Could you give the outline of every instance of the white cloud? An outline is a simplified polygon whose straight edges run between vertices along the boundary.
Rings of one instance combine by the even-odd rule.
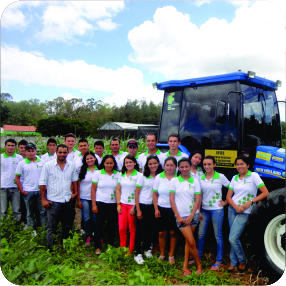
[[[2,27],[10,30],[12,29],[19,30],[23,30],[27,25],[27,20],[25,16],[19,9],[15,7],[16,6],[12,4],[8,6],[3,13],[1,19],[1,25]]]
[[[111,18],[124,9],[124,1],[69,1],[65,2],[58,2],[49,5],[45,10],[42,17],[43,25],[43,29],[34,35],[42,42],[49,41],[68,41],[72,39],[76,36],[82,36],[86,34],[92,34],[93,31],[97,29],[101,29],[110,31],[117,28],[118,24],[112,22]]]
[[[5,81],[13,80],[17,80],[25,84],[37,84],[45,86],[66,87],[75,89],[81,91],[99,91],[110,94],[110,96],[105,96],[102,99],[111,104],[120,104],[125,103],[128,98],[137,99],[139,100],[144,97],[148,101],[152,100],[158,102],[162,102],[162,92],[154,90],[151,85],[144,85],[143,80],[143,75],[141,71],[137,69],[124,66],[115,70],[108,69],[94,65],[90,65],[81,60],[73,61],[67,61],[63,60],[59,61],[45,59],[43,56],[39,56],[29,52],[21,51],[18,47],[2,46],[1,51],[2,62],[1,79]],[[70,94],[65,95],[70,97]]]
[[[199,7],[203,5],[204,4],[208,4],[212,1],[208,1],[198,0],[200,1],[195,1],[194,4],[195,6]]]
[[[81,93],[89,94],[93,92],[89,90],[80,90]]]
[[[109,19],[104,19],[106,20],[101,20],[97,22],[97,24],[99,28],[100,29],[106,31],[110,31],[115,29],[120,25],[111,21],[113,20]]]
[[[70,93],[63,93],[62,96],[65,100],[69,100],[77,98],[80,99],[80,97],[76,97],[74,96]]]
[[[30,10],[30,7],[34,7],[45,4],[45,1],[18,1],[11,3],[10,2],[14,0],[1,0],[0,11],[4,10],[1,19],[1,27],[11,30],[13,29],[16,30],[21,30],[21,31],[28,26],[31,15],[24,15],[22,11],[20,9],[25,6],[26,8],[27,6]]]
[[[170,79],[181,79],[204,76],[233,72],[240,69],[245,72],[252,69],[259,76],[275,81],[279,79],[283,81],[282,88],[277,94],[281,97],[285,97],[285,22],[282,11],[273,3],[266,1],[256,1],[251,6],[248,2],[237,8],[234,20],[229,23],[223,19],[211,18],[202,25],[198,27],[190,21],[190,16],[177,11],[175,7],[169,6],[157,9],[153,17],[153,21],[147,21],[131,30],[127,35],[134,52],[129,58],[133,62],[140,64],[150,70],[164,75]]]

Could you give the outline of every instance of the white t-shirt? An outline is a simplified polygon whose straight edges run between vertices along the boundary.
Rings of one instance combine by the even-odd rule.
[[[188,155],[184,153],[179,150],[178,151],[178,152],[176,156],[173,157],[177,160],[177,162],[183,158],[189,158],[189,156]],[[163,158],[164,162],[167,157],[171,157],[170,153],[170,149],[167,153],[163,153]]]
[[[15,180],[15,173],[18,163],[22,161],[23,160],[22,156],[19,155],[15,153],[11,156],[8,156],[5,151],[5,153],[1,154],[1,188],[17,188],[17,186]]]
[[[206,174],[200,177],[200,181],[201,189],[203,195],[202,204],[202,208],[206,210],[211,210],[222,209],[223,207],[219,205],[219,201],[222,200],[222,186],[228,187],[230,183],[228,179],[222,174],[215,171],[215,173],[213,177],[209,180],[206,179]]]
[[[175,193],[175,202],[178,212],[181,217],[189,216],[191,213],[193,209],[193,207],[195,203],[195,195],[199,195],[201,194],[200,187],[199,183],[197,179],[192,177],[192,176],[187,180],[183,179],[180,174],[180,176],[171,180],[169,193]],[[196,213],[200,212],[197,208]]]
[[[200,178],[203,174],[204,176],[204,174],[203,170],[199,167],[197,167],[197,171],[195,175],[192,171],[190,171],[190,175],[195,178],[198,179],[199,183],[200,182]]]
[[[45,163],[46,163],[52,160],[57,159],[57,155],[56,152],[52,155],[48,153],[43,154],[40,158],[42,162],[43,161]]]
[[[93,173],[92,182],[93,183],[97,184],[96,196],[96,200],[97,202],[110,203],[116,203],[116,191],[118,179],[120,175],[120,173],[114,170],[112,175],[110,175],[103,169],[102,169],[98,172]]]
[[[104,152],[102,156],[103,157],[99,157],[96,153],[95,156],[97,160],[99,166],[100,165],[105,155]]]
[[[91,193],[92,179],[95,172],[99,172],[95,165],[95,168],[93,172],[88,168],[84,179],[82,180],[79,179],[80,183],[80,199],[91,200]]]
[[[170,201],[169,192],[170,188],[170,184],[171,180],[169,181],[165,176],[165,171],[163,171],[163,172],[157,175],[154,181],[153,188],[153,192],[157,192],[159,196],[158,199],[158,206],[166,208],[171,208]],[[177,177],[177,175],[175,172],[175,177]]]
[[[239,178],[239,174],[233,177],[229,186],[229,189],[233,191],[234,193],[232,199],[235,204],[239,206],[243,205],[245,203],[250,200],[255,198],[257,195],[257,189],[265,185],[264,184],[262,180],[258,174],[254,172],[248,171],[247,175],[241,180]],[[250,213],[253,207],[252,204],[249,208],[244,211],[244,213]]]
[[[68,160],[72,162],[73,162],[74,159],[76,155],[78,155],[80,152],[74,148],[73,147],[73,151],[67,155],[66,160]]]
[[[108,155],[112,155],[114,156],[117,163],[118,169],[118,171],[121,171],[123,166],[124,159],[128,154],[127,152],[119,151],[119,155],[118,153],[115,157],[111,152],[109,153],[108,154]]]
[[[79,174],[81,166],[83,165],[83,160],[82,162],[83,157],[80,152],[79,154],[78,154],[74,157],[73,161],[77,174]]]
[[[149,177],[145,177],[143,174],[141,177],[140,175],[135,186],[141,188],[141,190],[139,196],[139,203],[151,205],[152,204],[153,196],[153,186],[155,179],[150,175]]]
[[[21,176],[23,179],[23,181],[21,181],[22,187],[24,191],[31,192],[39,191],[40,188],[39,183],[40,178],[43,167],[45,163],[45,162],[41,160],[38,157],[34,163],[30,161],[29,161],[27,157],[26,159],[21,161],[18,165],[15,172],[15,175]]]
[[[148,154],[148,149],[147,151],[139,155],[138,160],[140,168],[140,170],[141,168],[143,172],[144,170],[144,169],[147,159],[151,154]],[[158,149],[156,153],[152,155],[157,155],[158,158],[163,169],[164,169],[164,153],[163,153]]]
[[[121,186],[121,193],[120,202],[124,204],[133,205],[135,204],[135,199],[136,183],[139,177],[144,175],[141,173],[136,170],[135,169],[131,175],[127,177],[127,173],[121,174],[120,178],[119,176],[118,184],[122,185]]]

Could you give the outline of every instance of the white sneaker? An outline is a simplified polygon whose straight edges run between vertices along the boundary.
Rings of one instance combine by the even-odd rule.
[[[152,252],[152,250],[147,250],[149,251],[145,251],[144,253],[147,258],[149,258],[153,257]]]
[[[80,231],[80,234],[81,236],[85,234],[85,232],[82,228]]]
[[[134,256],[134,260],[135,260],[137,264],[141,265],[145,262],[144,261],[142,257],[142,254],[138,254],[137,256]]]
[[[33,230],[32,232],[32,236],[37,236],[37,234],[36,230]]]
[[[28,229],[28,227],[26,223],[23,228],[24,231]]]

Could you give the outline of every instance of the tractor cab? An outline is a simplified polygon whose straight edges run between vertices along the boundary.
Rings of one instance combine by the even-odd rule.
[[[251,157],[254,165],[257,146],[266,145],[281,148],[281,129],[279,111],[275,92],[278,88],[279,81],[275,82],[255,76],[251,72],[247,74],[240,71],[234,73],[184,80],[176,80],[155,84],[158,89],[164,91],[164,95],[158,139],[159,143],[167,143],[168,135],[174,132],[180,135],[182,145],[187,148],[190,153],[197,149],[205,151],[205,155],[213,155],[216,159],[218,167],[235,169],[234,160],[240,154],[245,154]]]

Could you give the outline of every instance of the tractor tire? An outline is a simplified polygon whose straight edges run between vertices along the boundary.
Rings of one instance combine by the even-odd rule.
[[[249,221],[251,233],[251,251],[254,251],[255,260],[259,259],[260,266],[264,269],[280,276],[284,273],[285,265],[285,208],[286,204],[285,195],[285,188],[281,188],[273,191],[268,195],[266,200],[257,203],[252,210]]]

